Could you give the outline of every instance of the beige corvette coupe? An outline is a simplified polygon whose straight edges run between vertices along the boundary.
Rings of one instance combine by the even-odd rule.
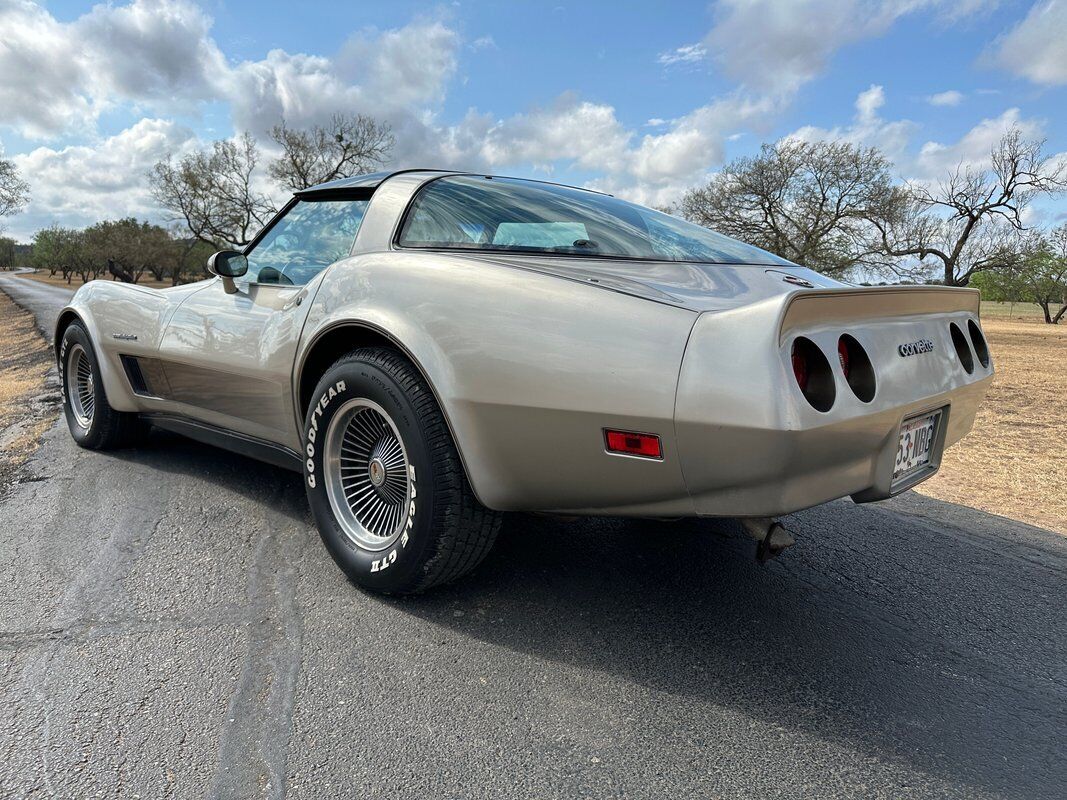
[[[690,223],[598,193],[528,180],[421,170],[344,179],[299,192],[244,252],[220,251],[208,261],[212,279],[163,291],[101,280],[84,285],[59,317],[55,338],[70,432],[80,446],[103,449],[131,444],[148,423],[302,472],[317,526],[333,558],[356,583],[377,591],[409,594],[455,578],[476,566],[491,546],[505,510],[656,517],[723,516],[740,518],[764,560],[793,542],[775,517],[843,497],[862,502],[888,498],[936,472],[944,448],[967,434],[994,372],[980,326],[978,291],[935,287],[855,288]]]

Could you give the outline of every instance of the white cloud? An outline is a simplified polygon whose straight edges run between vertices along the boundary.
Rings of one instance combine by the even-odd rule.
[[[169,153],[181,155],[197,143],[192,131],[171,121],[156,119],[143,119],[126,130],[91,145],[75,145],[57,149],[42,146],[13,158],[18,169],[31,186],[31,201],[25,212],[7,220],[12,233],[27,241],[34,231],[54,223],[79,227],[101,220],[130,215],[157,218],[156,206],[150,196],[145,175],[151,167]]]
[[[494,50],[498,49],[494,39],[491,35],[484,35],[473,40],[470,44],[470,49],[474,51],[485,50]]]
[[[814,126],[803,126],[785,138],[793,138],[806,141],[835,140],[845,141],[865,147],[876,146],[893,161],[899,163],[907,159],[906,151],[912,135],[917,128],[914,122],[907,120],[886,120],[879,114],[887,99],[882,85],[873,85],[858,95],[854,105],[856,112],[850,126],[825,129]]]
[[[1037,120],[1024,118],[1018,108],[1010,108],[997,117],[982,120],[957,141],[951,144],[929,141],[922,145],[918,155],[909,165],[908,177],[920,180],[937,180],[945,176],[958,165],[976,167],[988,165],[990,153],[1007,131],[1014,127],[1019,129],[1024,137],[1030,139],[1043,139],[1043,124]]]
[[[946,106],[953,107],[958,105],[964,100],[964,95],[960,92],[956,90],[949,90],[931,95],[926,98],[930,105],[939,107]]]
[[[187,0],[136,0],[128,6],[99,5],[73,22],[59,23],[46,9],[25,0],[0,0],[0,121],[25,136],[39,138],[93,126],[101,112],[121,102],[165,114],[188,112],[203,100],[228,102],[235,126],[261,134],[282,117],[297,123],[319,122],[337,110],[371,113],[386,118],[439,102],[455,72],[459,35],[440,20],[419,19],[401,28],[382,31],[367,28],[351,37],[334,58],[272,50],[262,60],[229,64],[210,35],[211,19]]]
[[[1058,85],[1067,84],[1067,2],[1063,0],[1047,0],[1034,4],[1025,18],[1000,40],[995,50],[994,61],[1011,72],[1041,85]]]
[[[692,64],[702,62],[707,56],[707,49],[702,43],[696,43],[679,47],[672,51],[662,53],[657,57],[657,62],[665,66],[671,66],[679,64]]]
[[[734,0],[725,0],[717,8],[715,25],[705,39],[708,51],[726,73],[747,87],[764,92],[791,93],[823,72],[832,56],[843,46],[882,34],[900,17],[929,3],[917,0]]]
[[[201,10],[183,0],[139,0],[126,7],[99,6],[71,23],[58,22],[42,7],[24,0],[1,0],[0,5],[0,30],[4,31],[0,51],[0,120],[29,137],[43,137],[79,127],[91,126],[100,113],[118,100],[155,108],[170,107],[213,96],[213,76],[226,67],[224,58],[207,34],[211,23]]]

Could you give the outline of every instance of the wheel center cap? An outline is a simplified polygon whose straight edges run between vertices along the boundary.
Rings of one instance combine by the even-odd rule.
[[[383,463],[376,458],[371,461],[368,469],[371,482],[374,487],[379,487],[384,483],[386,476],[386,470]]]

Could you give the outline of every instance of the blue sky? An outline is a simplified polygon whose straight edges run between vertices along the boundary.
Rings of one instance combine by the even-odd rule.
[[[543,177],[595,186],[641,202],[666,204],[709,176],[724,162],[782,137],[841,138],[884,148],[904,179],[934,180],[957,162],[979,163],[1005,128],[1018,124],[1028,136],[1047,137],[1050,154],[1067,154],[1067,0],[1031,2],[908,0],[730,0],[721,3],[533,2],[250,3],[149,0],[95,7],[85,3],[0,1],[0,146],[32,185],[33,201],[25,213],[2,222],[8,233],[26,241],[35,229],[53,222],[74,226],[126,214],[163,219],[146,192],[145,171],[168,152],[178,156],[243,129],[261,137],[283,115],[293,125],[321,122],[338,109],[375,115],[391,123],[397,133],[396,166],[445,166]],[[1034,224],[1058,223],[1067,208],[1060,200],[1039,202],[1031,214]]]

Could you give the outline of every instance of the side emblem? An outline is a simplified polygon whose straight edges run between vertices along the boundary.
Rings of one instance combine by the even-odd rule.
[[[114,339],[118,340],[127,341],[137,341],[139,337],[135,334],[125,333],[113,333],[112,335]]]
[[[913,342],[902,344],[898,346],[898,352],[901,357],[906,357],[934,351],[934,343],[928,339],[921,339]]]

